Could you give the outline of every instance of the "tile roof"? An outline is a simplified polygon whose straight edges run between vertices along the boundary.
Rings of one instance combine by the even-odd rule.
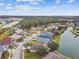
[[[0,43],[0,44],[5,45],[11,44],[11,38],[7,37],[3,39]]]

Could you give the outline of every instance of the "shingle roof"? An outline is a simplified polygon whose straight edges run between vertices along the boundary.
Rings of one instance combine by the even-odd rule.
[[[41,44],[33,44],[30,49],[33,50],[35,50],[39,48],[39,47],[43,47],[42,46]]]

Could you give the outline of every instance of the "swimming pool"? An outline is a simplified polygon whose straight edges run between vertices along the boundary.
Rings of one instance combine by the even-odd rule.
[[[48,43],[51,39],[50,34],[46,33],[40,33],[42,34],[38,34],[37,37],[37,41],[44,43]]]
[[[39,34],[38,36],[45,37],[49,37],[49,34],[45,33],[41,33],[43,34]]]

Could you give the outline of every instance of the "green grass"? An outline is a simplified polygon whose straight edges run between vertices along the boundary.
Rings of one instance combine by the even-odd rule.
[[[54,41],[55,43],[59,44],[60,40],[60,35],[56,35],[58,36],[55,36]]]
[[[36,53],[30,53],[32,52],[28,53],[27,54],[26,49],[24,53],[24,58],[27,59],[40,59],[40,55],[39,57]]]
[[[53,39],[55,43],[59,44],[60,40],[60,38],[61,34],[65,31],[64,30],[63,30],[56,31],[59,33],[59,35],[55,35],[54,39]]]

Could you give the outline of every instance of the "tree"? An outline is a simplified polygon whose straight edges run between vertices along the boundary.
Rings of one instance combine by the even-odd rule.
[[[55,36],[59,35],[59,32],[58,31],[54,31],[54,35],[57,35]]]
[[[48,42],[48,47],[51,49],[48,51],[52,52],[50,51],[56,51],[58,49],[59,45],[54,42],[50,42],[49,44]]]
[[[16,39],[16,42],[22,42],[23,40],[23,38],[18,38],[20,39]]]
[[[42,17],[38,16],[40,17],[23,17],[23,20],[18,24],[22,27],[19,27],[23,29],[27,28],[31,28],[31,26],[35,26],[35,27],[39,25],[41,26],[42,25],[48,24],[54,21],[55,20],[59,20],[57,18],[49,17]]]
[[[37,54],[41,57],[45,56],[47,53],[47,49],[44,47],[40,47],[36,50],[37,52]]]
[[[1,58],[2,59],[8,59],[9,55],[8,51],[3,51]]]

